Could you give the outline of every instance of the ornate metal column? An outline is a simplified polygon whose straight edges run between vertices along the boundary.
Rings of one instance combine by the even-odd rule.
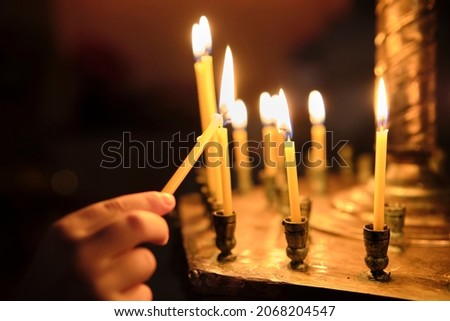
[[[376,5],[375,76],[383,76],[386,82],[390,107],[389,118],[388,160],[386,178],[386,201],[399,201],[406,204],[407,208],[406,224],[409,228],[409,236],[427,240],[449,240],[450,224],[450,192],[442,175],[430,166],[434,156],[439,150],[436,144],[436,30],[437,26],[435,0],[378,0]],[[333,203],[339,209],[356,214],[372,211],[372,200],[373,186],[369,183],[338,194],[334,198]]]

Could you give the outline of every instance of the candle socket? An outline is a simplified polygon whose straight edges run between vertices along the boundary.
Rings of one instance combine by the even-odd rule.
[[[301,271],[307,271],[307,266],[304,262],[308,252],[307,242],[308,238],[308,232],[309,226],[307,217],[302,217],[300,222],[291,222],[291,218],[289,217],[284,219],[282,223],[284,227],[285,231],[285,237],[287,242],[286,253],[291,260],[289,267],[294,270]]]
[[[370,279],[382,282],[386,282],[390,280],[390,273],[387,273],[383,270],[388,266],[389,260],[387,254],[390,238],[390,231],[389,227],[385,224],[383,231],[377,231],[373,230],[373,224],[366,224],[363,229],[364,243],[366,252],[365,261],[366,266],[370,269],[371,275]]]
[[[388,225],[391,231],[391,236],[390,245],[395,249],[402,250],[403,240],[403,235],[404,235],[403,231],[404,223],[406,212],[406,206],[401,203],[386,203],[385,208],[384,215],[386,224]]]
[[[305,198],[301,200],[300,205],[300,210],[301,216],[306,217],[309,221],[310,217],[312,205],[312,202],[310,198]]]
[[[233,211],[233,215],[224,215],[222,211],[215,211],[213,214],[213,220],[214,226],[216,233],[216,239],[215,243],[217,247],[221,252],[216,259],[220,262],[229,262],[234,261],[237,257],[230,251],[235,247],[236,243],[235,235],[236,219],[236,215]]]

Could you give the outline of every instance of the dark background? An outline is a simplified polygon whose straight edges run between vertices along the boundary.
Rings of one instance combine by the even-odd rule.
[[[192,24],[203,14],[208,16],[212,27],[217,90],[226,43],[231,45],[234,54],[238,97],[246,102],[249,113],[249,139],[260,140],[258,97],[262,91],[276,92],[283,86],[290,104],[296,143],[308,140],[310,127],[306,104],[309,91],[319,89],[323,94],[327,110],[327,129],[333,131],[336,139],[349,139],[357,155],[372,151],[374,127],[372,110],[374,51],[375,2],[346,0],[300,1],[169,1],[156,2],[140,0],[120,1],[82,0],[60,1],[7,0],[0,2],[0,129],[1,136],[0,179],[1,220],[0,231],[0,299],[11,298],[15,285],[22,275],[45,228],[57,218],[88,204],[123,194],[149,190],[160,190],[177,167],[137,168],[138,151],[134,148],[123,156],[132,159],[131,168],[104,169],[100,167],[103,143],[112,140],[121,141],[123,132],[130,132],[133,140],[155,142],[155,146],[179,132],[182,138],[193,132],[199,134],[200,128],[190,35]],[[157,255],[159,267],[151,282],[157,300],[182,300],[193,298],[186,284],[186,268],[176,221],[169,217],[172,233],[170,244],[163,248],[153,248]],[[450,99],[449,22],[446,18],[450,5],[445,1],[438,1],[438,143],[445,151],[449,151],[448,128]],[[177,192],[177,196],[197,189],[192,172]],[[155,148],[155,154],[162,155],[161,148]]]

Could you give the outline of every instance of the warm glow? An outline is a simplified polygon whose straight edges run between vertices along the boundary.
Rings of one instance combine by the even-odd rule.
[[[323,123],[325,119],[325,109],[323,99],[319,91],[315,90],[309,94],[308,105],[309,110],[310,120],[313,125],[323,124]]]
[[[272,99],[269,93],[265,92],[263,92],[260,96],[259,105],[260,117],[263,125],[271,125],[275,123],[274,106],[272,102]]]
[[[230,106],[229,111],[233,128],[238,129],[245,129],[247,126],[247,121],[248,117],[247,114],[247,109],[244,102],[242,100],[238,99]]]
[[[192,30],[192,45],[194,57],[198,59],[202,56],[211,52],[212,44],[212,40],[211,33],[208,21],[206,17],[202,16],[199,22],[194,24]]]
[[[387,124],[388,116],[388,106],[386,89],[384,80],[381,76],[377,85],[377,93],[375,105],[375,115],[378,127],[379,128],[381,129],[386,128]]]
[[[220,113],[225,116],[229,111],[230,106],[235,102],[235,86],[233,64],[233,58],[231,50],[229,46],[227,46],[225,54],[221,85],[219,105]]]
[[[283,89],[280,89],[278,97],[279,97],[278,102],[278,104],[277,109],[278,107],[277,116],[277,124],[278,130],[284,133],[286,137],[292,137],[292,130],[289,112],[289,109],[286,97],[284,92]]]

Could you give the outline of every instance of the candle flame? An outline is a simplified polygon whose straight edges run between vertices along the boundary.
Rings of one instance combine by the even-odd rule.
[[[272,99],[269,93],[267,92],[263,92],[260,96],[259,105],[260,117],[263,124],[264,125],[271,125],[275,123],[274,105],[272,101]]]
[[[319,91],[315,90],[309,94],[308,105],[311,123],[314,125],[322,124],[325,120],[325,108],[322,96]]]
[[[230,115],[233,128],[238,129],[245,129],[247,126],[247,122],[248,118],[247,113],[247,109],[244,102],[242,100],[238,99],[230,106],[229,113]]]
[[[230,106],[235,103],[235,85],[233,65],[233,58],[231,50],[229,46],[227,46],[225,54],[222,76],[220,93],[219,106],[220,112],[224,117],[227,121],[227,115],[229,111]]]
[[[212,45],[212,40],[211,33],[208,20],[205,16],[202,16],[199,21],[199,23],[194,23],[192,30],[192,44],[193,52],[195,59],[200,59],[202,55],[207,55],[211,53]]]
[[[199,22],[199,24],[203,41],[205,50],[207,52],[210,54],[212,49],[212,39],[210,27],[209,22],[206,16],[201,16]]]
[[[377,86],[377,90],[375,115],[377,123],[379,129],[383,129],[386,128],[387,124],[388,116],[388,107],[387,94],[385,84],[383,77],[380,77]]]
[[[292,138],[292,129],[289,112],[289,109],[286,97],[284,92],[283,89],[280,89],[279,94],[277,99],[278,101],[278,107],[279,111],[277,115],[277,127],[279,131],[284,133],[285,137],[288,138],[286,137]]]

